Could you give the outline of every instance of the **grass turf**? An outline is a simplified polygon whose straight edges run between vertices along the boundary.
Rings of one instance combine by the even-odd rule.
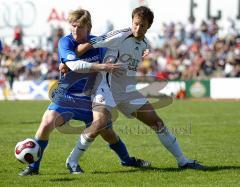
[[[125,118],[121,115],[115,123],[114,127],[127,146],[131,155],[145,159],[152,162],[152,167],[147,169],[127,168],[120,166],[118,159],[103,140],[99,137],[85,154],[81,162],[81,166],[86,172],[81,175],[70,175],[65,167],[65,160],[75,143],[79,135],[69,135],[63,134],[55,130],[52,135],[44,156],[39,176],[21,177],[16,174],[25,166],[17,161],[14,156],[14,148],[17,142],[28,137],[33,137],[39,125],[42,115],[48,104],[46,101],[2,101],[0,104],[0,172],[0,186],[97,186],[197,186],[240,186],[240,122],[239,118],[240,114],[240,102],[200,101],[175,101],[170,106],[157,110],[158,114],[163,118],[167,125],[176,135],[185,154],[189,157],[200,161],[207,166],[207,171],[197,171],[189,170],[179,171],[173,158],[163,147],[159,142],[155,134],[135,119],[131,120]]]

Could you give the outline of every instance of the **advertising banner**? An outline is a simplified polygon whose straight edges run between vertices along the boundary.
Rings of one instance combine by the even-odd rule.
[[[186,93],[187,97],[192,98],[196,98],[209,97],[210,95],[210,81],[208,80],[203,80],[199,81],[193,80],[189,80],[187,81],[186,82]]]
[[[212,78],[210,82],[211,94],[211,98],[216,99],[240,99],[240,78]]]

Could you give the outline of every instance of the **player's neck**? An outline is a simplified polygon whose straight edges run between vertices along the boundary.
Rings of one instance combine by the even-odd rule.
[[[79,39],[78,42],[81,43],[87,43],[88,39],[87,41],[87,37],[86,39]]]
[[[85,37],[81,37],[75,36],[73,34],[73,37],[75,40],[76,41],[79,43],[86,43],[88,40],[87,36],[85,39]]]
[[[144,37],[145,36],[141,37],[133,37],[138,41],[143,41]]]

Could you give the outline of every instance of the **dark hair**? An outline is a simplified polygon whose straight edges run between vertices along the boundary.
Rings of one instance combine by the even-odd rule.
[[[135,8],[132,13],[132,18],[133,20],[134,16],[137,16],[141,18],[141,19],[145,19],[147,20],[149,24],[149,28],[150,28],[153,22],[154,17],[154,13],[152,12],[150,8],[144,6],[140,6],[140,7]]]

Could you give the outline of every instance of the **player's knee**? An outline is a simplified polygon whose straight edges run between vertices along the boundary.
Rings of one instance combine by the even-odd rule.
[[[94,138],[100,134],[103,130],[107,129],[108,116],[103,112],[94,112],[94,120],[91,125],[88,129],[87,131],[91,138]]]
[[[101,123],[100,122],[100,121],[96,122],[93,122],[91,126],[87,129],[87,132],[90,138],[96,138],[100,133],[101,135],[101,132],[105,129],[106,129],[105,125]]]
[[[100,134],[102,130],[103,130],[101,126],[95,125],[93,125],[91,129],[91,132],[90,132],[92,136],[96,137],[96,136]]]
[[[155,119],[157,120],[152,120],[149,124],[149,125],[153,130],[157,132],[157,131],[161,131],[161,129],[163,129],[165,125],[164,126],[164,122],[160,119]]]

